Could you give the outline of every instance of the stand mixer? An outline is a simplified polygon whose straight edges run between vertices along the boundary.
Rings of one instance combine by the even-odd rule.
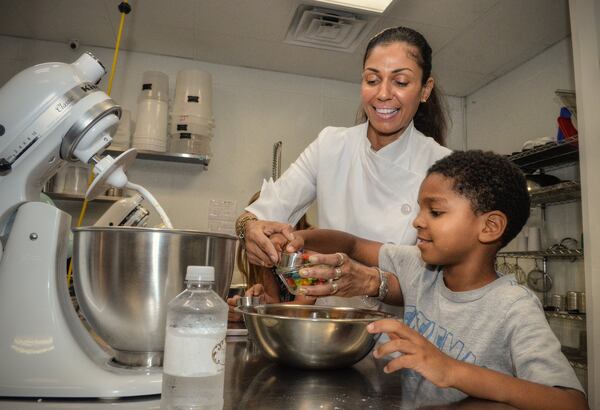
[[[110,367],[110,356],[95,342],[75,312],[67,288],[65,268],[67,235],[70,228],[70,215],[39,201],[42,186],[66,160],[95,164],[96,179],[87,192],[88,199],[97,196],[109,185],[132,187],[124,172],[135,157],[135,150],[128,151],[116,158],[98,156],[110,143],[121,113],[120,107],[95,85],[105,73],[104,67],[93,55],[86,53],[72,64],[50,63],[37,65],[19,73],[0,89],[0,219],[0,396],[37,397],[95,397],[108,398],[160,394],[162,376],[160,370]]]

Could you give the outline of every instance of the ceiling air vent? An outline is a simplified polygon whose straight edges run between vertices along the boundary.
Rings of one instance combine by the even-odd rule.
[[[367,34],[374,23],[374,15],[365,15],[305,5],[300,5],[293,18],[285,39],[286,43],[309,47],[348,52],[353,52],[361,41]]]

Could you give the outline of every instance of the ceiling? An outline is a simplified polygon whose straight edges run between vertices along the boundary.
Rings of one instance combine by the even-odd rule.
[[[256,68],[358,83],[360,77],[362,53],[369,37],[385,27],[403,25],[422,31],[434,50],[434,77],[448,95],[466,96],[526,61],[570,34],[567,0],[395,0],[376,21],[370,32],[353,53],[305,47],[283,43],[288,27],[298,5],[312,2],[299,0],[130,0],[133,10],[126,18],[122,49],[188,58],[222,64]],[[30,38],[65,42],[77,38],[82,45],[113,47],[119,26],[118,0],[4,0],[0,17],[0,34]]]

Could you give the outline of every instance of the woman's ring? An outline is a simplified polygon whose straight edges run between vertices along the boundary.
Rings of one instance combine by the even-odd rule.
[[[344,254],[338,252],[336,254],[338,258],[338,262],[336,266],[338,266],[338,267],[343,265],[345,261],[345,257]]]
[[[336,294],[338,291],[338,284],[334,281],[332,281],[331,284],[332,288],[331,295]]]
[[[334,271],[335,271],[334,281],[335,280],[339,280],[342,275],[342,271],[341,267],[336,267]]]

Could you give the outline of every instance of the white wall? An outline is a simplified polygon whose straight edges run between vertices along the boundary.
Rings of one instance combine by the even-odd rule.
[[[545,136],[555,137],[557,130],[556,120],[561,105],[553,92],[557,89],[574,89],[574,84],[571,39],[567,38],[551,47],[529,61],[470,95],[466,99],[466,125],[467,145],[469,149],[488,149],[507,154],[519,150],[525,141]]]

